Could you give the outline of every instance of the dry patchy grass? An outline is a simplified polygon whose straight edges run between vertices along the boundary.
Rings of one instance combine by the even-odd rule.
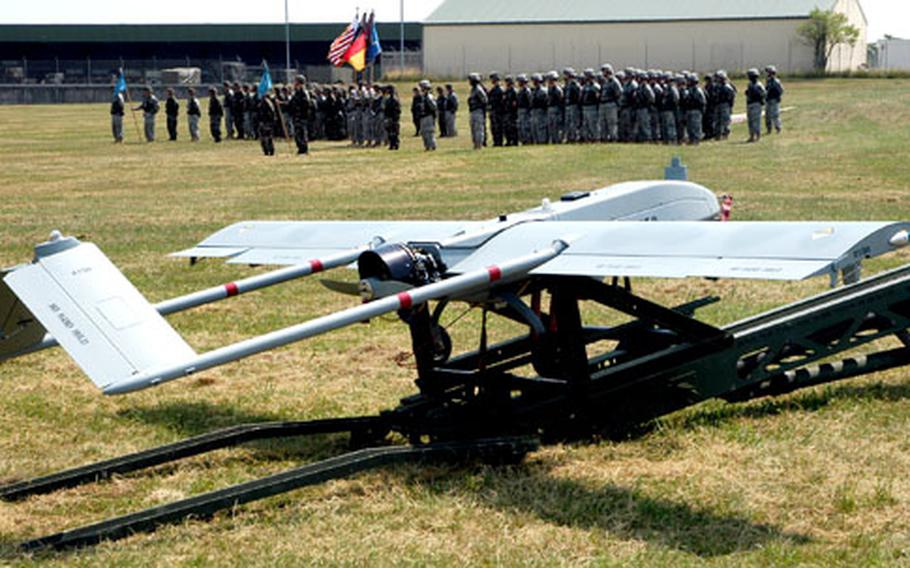
[[[910,563],[910,455],[905,433],[910,422],[910,389],[904,369],[845,383],[743,405],[710,402],[666,418],[644,437],[622,442],[599,441],[543,448],[518,467],[396,467],[297,491],[224,514],[76,552],[30,556],[12,553],[17,541],[273,472],[341,450],[342,439],[254,444],[90,486],[0,506],[0,561],[21,565],[299,565],[303,564],[642,565],[865,565]],[[55,227],[97,242],[152,301],[253,273],[253,269],[206,262],[190,270],[165,256],[238,219],[481,218],[530,206],[542,197],[624,180],[657,177],[673,153],[681,152],[696,182],[737,197],[736,217],[747,219],[908,219],[910,80],[803,81],[789,84],[785,134],[746,147],[742,127],[735,128],[732,142],[679,149],[650,146],[535,147],[473,153],[466,137],[441,141],[439,152],[425,155],[406,123],[403,150],[397,154],[318,142],[311,157],[298,159],[281,143],[275,159],[265,159],[251,143],[175,143],[139,144],[128,121],[129,144],[112,146],[104,106],[0,107],[0,258],[5,265],[28,260],[28,248]],[[413,390],[411,371],[392,360],[410,344],[402,325],[379,319],[153,390],[119,398],[103,398],[61,352],[47,352],[0,365],[0,480],[20,479],[243,422],[361,414],[387,408]],[[199,351],[350,305],[308,280],[173,317],[173,323]],[[692,281],[639,282],[642,294],[671,304],[717,293],[725,300],[703,312],[705,320],[723,324],[823,289],[824,282],[777,284]],[[453,331],[462,344],[477,341],[473,313]],[[870,263],[875,271],[909,261],[905,253]]]

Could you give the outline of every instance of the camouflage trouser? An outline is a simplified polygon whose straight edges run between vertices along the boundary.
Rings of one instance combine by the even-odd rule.
[[[111,115],[112,134],[115,142],[123,142],[123,115]]]
[[[668,111],[662,111],[660,114],[660,120],[661,140],[666,144],[677,143],[676,118],[676,113],[671,110]]]
[[[547,109],[532,109],[532,113],[531,116],[534,140],[536,144],[546,144],[548,141]]]
[[[357,125],[359,122],[357,114],[357,111],[352,111],[347,114],[347,132],[350,139],[352,143],[356,143],[357,137]]]
[[[619,111],[619,139],[623,142],[628,142],[633,140],[635,131],[634,126],[634,110],[629,107],[621,107]]]
[[[221,124],[221,116],[209,116],[210,132],[212,137],[215,142],[220,142],[222,137]]]
[[[426,150],[436,150],[436,145],[435,134],[436,120],[436,116],[428,115],[430,116],[425,116],[420,119],[420,133],[422,137],[425,149]]]
[[[490,113],[490,129],[492,136],[494,146],[502,146],[504,141],[504,115],[492,110]]]
[[[148,142],[153,142],[155,139],[155,114],[145,113],[144,116],[144,131],[145,137]]]
[[[518,119],[519,141],[523,144],[529,144],[533,143],[532,131],[531,130],[531,124],[530,109],[520,108],[518,111]]]
[[[374,137],[373,132],[373,113],[369,110],[365,110],[361,112],[362,130],[362,140],[366,143],[371,143]]]
[[[651,134],[651,141],[657,141],[661,139],[660,136],[661,135],[660,128],[660,112],[655,108],[651,108],[653,109],[649,109],[650,118]]]
[[[293,123],[288,112],[282,112],[282,116],[284,127],[287,137],[292,139],[295,137]]]
[[[675,121],[677,137],[677,142],[681,144],[685,141],[686,135],[686,110],[678,109],[675,114]]]
[[[598,108],[596,105],[588,105],[582,107],[583,117],[582,140],[586,142],[593,142],[599,139],[598,119],[599,121]]]
[[[697,144],[701,141],[703,134],[702,126],[703,114],[701,110],[688,110],[686,114],[687,128],[687,134],[690,143]]]
[[[750,138],[755,137],[760,137],[761,133],[761,127],[762,105],[761,103],[751,103],[747,105],[747,119]]]
[[[618,127],[618,105],[615,103],[602,103],[599,108],[600,124],[600,141],[616,142],[619,138]]]
[[[251,139],[255,137],[255,134],[253,126],[253,112],[244,111],[243,118],[244,129],[246,137]]]
[[[447,136],[450,137],[457,137],[456,114],[454,111],[445,111],[445,120]]]
[[[472,142],[475,149],[478,149],[482,147],[485,139],[485,111],[477,109],[470,112],[470,125]]]
[[[552,144],[562,144],[563,128],[563,110],[558,107],[551,107],[547,109],[547,120],[548,142]]]
[[[199,125],[200,115],[187,115],[188,123],[188,128],[191,140],[194,141],[199,141]]]
[[[766,104],[766,126],[768,133],[770,133],[773,125],[777,132],[780,132],[782,128],[782,122],[780,116],[780,101],[774,101],[768,100]]]
[[[377,113],[372,118],[373,143],[378,146],[383,145],[387,142],[387,134],[385,126],[385,118],[383,114]]]
[[[716,113],[715,132],[717,136],[726,138],[730,134],[731,118],[731,106],[727,103],[720,103],[716,109]]]
[[[517,114],[511,114],[506,116],[505,123],[505,137],[507,146],[518,146],[518,119]]]
[[[234,125],[232,112],[226,104],[224,107],[224,117],[226,134],[228,138],[234,138]]]
[[[580,107],[576,105],[567,105],[565,111],[565,125],[566,141],[572,143],[580,141]]]
[[[648,108],[640,108],[635,111],[636,121],[637,126],[636,137],[636,142],[650,142],[652,138],[651,123],[651,114]]]
[[[364,130],[364,122],[363,117],[364,113],[361,109],[353,113],[353,123],[354,143],[362,146],[366,138],[366,133]]]

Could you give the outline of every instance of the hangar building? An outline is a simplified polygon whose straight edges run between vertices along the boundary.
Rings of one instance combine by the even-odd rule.
[[[866,19],[859,0],[654,0],[631,2],[625,0],[446,0],[423,24],[424,72],[429,75],[461,77],[471,71],[488,72],[493,69],[513,73],[559,69],[565,66],[598,68],[603,62],[645,68],[742,71],[750,67],[774,64],[783,72],[810,71],[813,66],[813,48],[801,42],[795,31],[815,7],[843,12],[861,32],[856,46],[838,46],[829,60],[829,71],[855,70],[866,63]]]

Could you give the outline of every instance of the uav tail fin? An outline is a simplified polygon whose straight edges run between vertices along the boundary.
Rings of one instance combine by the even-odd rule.
[[[197,355],[99,249],[91,243],[80,243],[76,238],[61,238],[57,235],[50,242],[37,246],[35,262],[13,270],[3,277],[4,286],[0,286],[0,311],[12,305],[19,317],[32,314],[39,324],[29,328],[20,343],[41,341],[45,327],[99,388],[123,381],[153,366],[193,359]],[[2,295],[7,288],[16,297],[15,301]],[[36,337],[41,326],[41,337]]]

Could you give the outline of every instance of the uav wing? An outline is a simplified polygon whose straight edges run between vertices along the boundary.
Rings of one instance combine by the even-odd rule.
[[[483,222],[432,221],[247,221],[231,225],[213,234],[194,247],[174,254],[173,256],[195,258],[227,258],[229,263],[290,265],[303,264],[314,258],[319,258],[343,251],[379,242],[407,242],[411,241],[430,242],[440,241],[460,232],[469,232],[481,226]]]
[[[835,276],[840,270],[852,275],[863,259],[882,255],[906,244],[910,223],[868,222],[739,222],[717,223],[685,222],[650,223],[632,222],[553,222],[519,225],[494,238],[452,269],[456,273],[474,270],[538,248],[555,239],[564,239],[571,244],[564,253],[534,270],[531,274],[603,277],[617,276],[678,278],[687,277],[743,278],[778,280],[797,280],[820,275]]]

